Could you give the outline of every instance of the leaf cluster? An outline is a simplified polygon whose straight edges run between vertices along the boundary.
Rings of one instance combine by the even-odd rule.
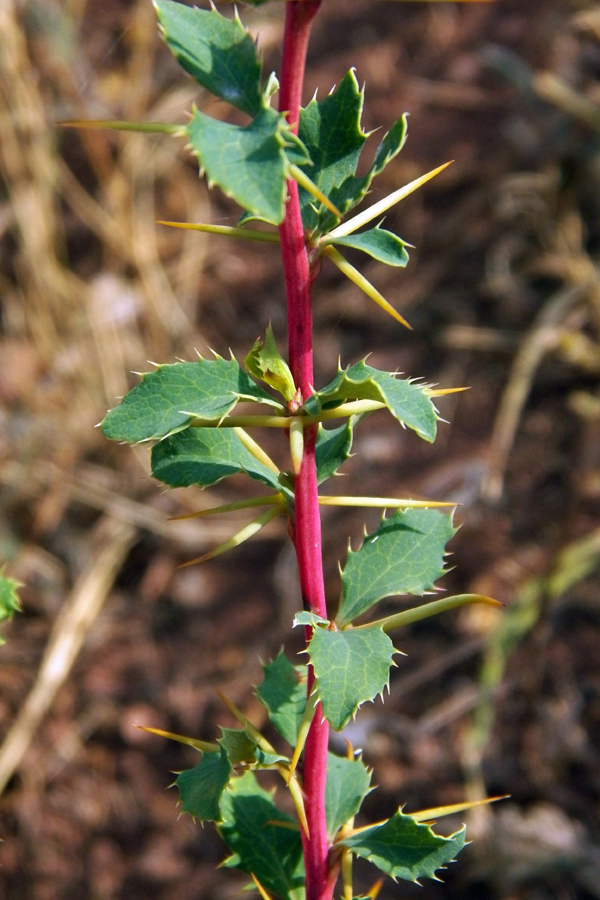
[[[276,805],[275,792],[264,790],[256,776],[256,770],[279,769],[284,776],[290,761],[286,756],[264,753],[257,744],[255,729],[248,725],[245,729],[224,729],[214,750],[204,750],[197,766],[179,774],[176,780],[182,810],[200,821],[214,821],[230,853],[223,865],[238,868],[255,877],[264,889],[285,900],[304,900],[304,870],[299,822]],[[327,834],[337,852],[347,851],[371,860],[383,873],[414,882],[421,877],[435,877],[435,871],[451,861],[464,844],[464,829],[449,838],[441,837],[414,818],[399,812],[385,822],[355,832],[351,825],[371,787],[371,774],[359,756],[342,757],[329,752],[327,761],[326,812]],[[263,667],[264,679],[255,692],[266,709],[271,723],[282,738],[293,746],[299,735],[306,705],[306,667],[292,665],[282,652],[274,660]]]

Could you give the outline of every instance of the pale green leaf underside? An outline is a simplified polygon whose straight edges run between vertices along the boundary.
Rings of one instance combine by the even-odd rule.
[[[297,820],[279,810],[273,802],[271,794],[261,788],[252,773],[248,772],[241,777],[233,779],[221,800],[222,824],[218,827],[222,837],[233,854],[224,865],[240,868],[249,874],[253,873],[264,888],[274,893],[283,900],[301,900],[304,896],[304,870],[300,832],[271,823],[277,822],[292,823]]]
[[[231,428],[191,428],[175,434],[155,445],[152,450],[152,470],[154,477],[171,487],[187,487],[193,485],[204,487],[212,485],[229,476],[244,472],[254,479],[279,491],[283,490],[275,474],[252,455],[244,446]]]
[[[336,428],[326,428],[319,424],[315,449],[315,454],[317,474],[317,483],[320,484],[336,473],[344,461],[350,457],[353,439],[353,428],[359,417],[354,416],[348,418],[347,422]]]
[[[340,842],[358,856],[367,859],[388,875],[408,881],[415,882],[422,877],[435,878],[435,872],[453,861],[465,844],[465,828],[448,838],[435,834],[429,826],[417,823],[410,817],[399,812],[383,824],[374,826]]]
[[[158,19],[167,44],[181,66],[201,85],[219,97],[252,116],[258,115],[262,107],[261,84],[261,68],[254,41],[237,18],[228,19],[220,15],[215,9],[208,11],[190,7],[168,0],[154,0]]]
[[[432,401],[422,386],[379,370],[360,362],[339,372],[330,383],[310,397],[304,405],[304,409],[309,415],[318,414],[324,409],[332,408],[348,400],[368,399],[384,403],[395,418],[429,442],[435,441],[437,426],[437,415]]]
[[[298,732],[307,701],[306,667],[295,667],[281,651],[273,661],[263,666],[264,680],[256,689],[257,697],[266,708],[271,722],[278,732],[293,748],[297,744]],[[301,680],[300,672],[304,676]]]
[[[156,440],[186,428],[194,417],[219,420],[229,413],[240,398],[278,406],[277,402],[253,382],[234,359],[218,358],[214,360],[202,359],[198,361],[161,365],[155,371],[142,376],[142,381],[125,396],[121,404],[110,411],[102,423],[102,432],[108,439],[132,443],[148,440]]]
[[[220,752],[204,752],[200,761],[193,769],[184,771],[179,774],[175,782],[179,792],[182,810],[201,821],[212,821],[217,822],[221,820],[220,800],[233,770],[226,751],[223,747]]]
[[[211,186],[215,183],[226,194],[255,216],[276,225],[283,220],[285,207],[287,163],[285,151],[285,136],[289,133],[284,117],[269,108],[263,109],[250,125],[242,127],[222,122],[207,116],[194,107],[192,119],[187,128],[189,141]]]
[[[314,669],[318,695],[321,701],[324,715],[335,730],[341,730],[353,716],[361,704],[372,699],[388,685],[390,668],[395,650],[390,639],[378,626],[367,630],[331,631],[316,627],[308,649],[309,656]]]
[[[450,516],[433,509],[408,509],[383,519],[375,532],[365,537],[362,547],[357,551],[349,550],[346,564],[342,572],[342,597],[336,622],[339,627],[344,627],[384,597],[400,594],[422,595],[426,591],[432,589],[436,580],[443,575],[445,546],[455,532]]]
[[[244,729],[221,728],[222,735],[218,742],[226,752],[230,761],[233,766],[243,763],[251,765],[271,766],[278,762],[286,761],[287,757],[280,755],[267,753],[257,746]]]
[[[379,227],[376,227],[360,234],[353,234],[343,237],[333,239],[328,242],[338,246],[347,247],[363,251],[376,260],[390,266],[403,267],[407,265],[409,258],[405,243],[395,234]]]
[[[348,759],[328,753],[326,790],[325,799],[327,830],[328,836],[331,841],[339,829],[357,813],[365,796],[369,792],[371,776],[363,762],[358,759]]]
[[[318,624],[330,625],[328,620],[311,611],[303,610],[295,614],[292,627],[305,626],[313,627]]]

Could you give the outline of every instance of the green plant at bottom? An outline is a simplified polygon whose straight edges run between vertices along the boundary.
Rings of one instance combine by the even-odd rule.
[[[207,516],[244,508],[266,508],[247,526],[194,563],[230,550],[278,516],[286,517],[296,550],[304,607],[293,624],[305,628],[307,663],[295,666],[282,652],[264,667],[264,679],[256,692],[282,742],[275,747],[223,696],[241,728],[223,729],[216,743],[156,731],[194,747],[200,754],[198,765],[176,777],[182,809],[198,820],[214,822],[230,853],[224,865],[244,870],[265,899],[272,894],[285,900],[330,900],[341,872],[344,900],[352,900],[352,858],[363,857],[393,879],[433,878],[465,845],[464,828],[447,838],[433,832],[433,819],[468,808],[470,803],[407,815],[400,809],[386,821],[355,828],[354,820],[370,787],[371,773],[352,748],[344,758],[328,752],[329,727],[341,732],[362,705],[385,692],[396,651],[389,632],[442,611],[474,603],[496,603],[473,593],[433,600],[382,619],[363,621],[379,600],[398,595],[425,596],[443,575],[446,545],[454,533],[450,503],[397,498],[342,497],[318,494],[318,486],[334,475],[350,454],[354,431],[373,412],[384,409],[428,443],[435,439],[438,419],[434,398],[446,392],[360,362],[338,370],[328,384],[315,390],[312,371],[312,285],[325,256],[397,322],[408,324],[380,293],[342,254],[340,248],[359,250],[381,263],[402,268],[408,263],[407,244],[380,224],[383,213],[446,167],[441,166],[345,221],[344,216],[365,199],[372,181],[400,151],[406,139],[407,119],[403,116],[386,132],[362,176],[356,171],[367,137],[361,126],[363,94],[352,69],[326,97],[299,108],[306,46],[318,0],[287,1],[281,84],[273,73],[263,81],[256,44],[238,19],[164,0],[155,3],[161,34],[181,65],[200,85],[248,116],[242,127],[215,119],[194,108],[187,126],[158,123],[69,123],[173,134],[185,138],[210,186],[216,185],[243,208],[238,226],[169,224],[281,245],[288,309],[288,362],[281,356],[270,329],[250,349],[244,363],[219,357],[156,366],[104,419],[101,430],[108,439],[133,443],[151,440],[153,476],[169,487],[208,486],[242,472],[269,492],[198,514]],[[341,595],[335,616],[326,611],[320,548],[319,505],[361,506],[395,510],[348,555],[341,572]],[[289,438],[291,466],[282,472],[247,429],[280,428]],[[256,775],[265,770],[278,772],[295,805],[296,818],[282,812]],[[234,414],[240,400],[264,407],[255,414]],[[279,88],[279,112],[271,105]]]

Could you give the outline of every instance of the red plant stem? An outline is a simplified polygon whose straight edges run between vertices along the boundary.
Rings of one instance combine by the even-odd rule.
[[[288,183],[288,196],[285,218],[279,229],[287,299],[289,363],[297,387],[305,400],[313,391],[313,362],[311,272],[304,237],[297,183],[291,179]],[[329,844],[326,831],[325,808],[325,792],[329,725],[322,718],[322,711],[319,703],[305,746],[303,769],[303,785],[310,838],[302,834],[306,874],[306,900],[330,900],[334,887],[328,871]],[[326,618],[326,608],[321,549],[321,527],[318,501],[315,456],[316,425],[304,430],[304,451],[300,472],[295,477],[295,509],[294,538],[304,607]],[[286,3],[286,14],[280,92],[280,110],[285,111],[293,128],[297,131],[307,48],[311,24],[321,0],[294,0]],[[309,666],[309,692],[315,679]],[[312,634],[307,628],[307,642]]]

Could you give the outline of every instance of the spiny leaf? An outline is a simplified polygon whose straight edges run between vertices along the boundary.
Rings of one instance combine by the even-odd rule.
[[[319,424],[316,441],[315,452],[317,475],[317,483],[320,484],[336,473],[344,461],[350,457],[353,439],[353,428],[361,417],[351,416],[344,425],[331,429],[326,429],[323,425]]]
[[[287,762],[288,758],[281,755],[267,753],[257,746],[245,729],[239,729],[221,728],[221,737],[217,742],[226,751],[232,766],[244,763],[252,765],[257,764],[261,766],[272,766],[279,762]]]
[[[222,747],[219,752],[205,752],[200,761],[193,769],[184,771],[179,774],[175,782],[179,792],[182,810],[188,813],[201,821],[210,821],[219,822],[222,817],[220,807],[221,798],[230,778],[232,767],[226,750]]]
[[[407,115],[405,114],[397,120],[383,138],[377,149],[373,164],[366,174],[362,176],[350,175],[339,187],[332,190],[330,198],[336,207],[345,213],[357,205],[365,196],[373,180],[397,154],[403,148],[407,135]],[[335,219],[325,211],[320,211],[318,232],[327,234],[336,223]]]
[[[320,190],[328,196],[334,187],[338,187],[356,171],[360,153],[368,136],[362,131],[360,122],[364,96],[358,85],[354,71],[350,70],[336,89],[320,102],[314,99],[300,111],[298,134],[307,149],[313,164],[307,173]],[[313,199],[308,193],[300,189],[303,222],[306,227],[312,230],[318,225],[318,215],[312,208]]]
[[[217,184],[223,191],[251,213],[253,217],[277,225],[283,220],[285,208],[286,180],[289,165],[285,150],[291,134],[284,116],[269,108],[263,109],[249,125],[242,127],[222,122],[207,116],[194,107],[192,119],[187,128],[187,134],[194,153],[198,156],[201,168],[206,174],[210,185]],[[298,144],[294,138],[293,150],[296,159]]]
[[[325,243],[329,243],[360,250],[366,253],[373,258],[390,266],[403,267],[407,265],[409,258],[405,243],[395,234],[377,226],[365,232],[337,238],[328,239]]]
[[[21,611],[21,607],[17,591],[21,584],[13,579],[8,577],[3,574],[4,569],[0,569],[0,622],[11,618],[15,612]],[[6,643],[0,636],[0,645]]]
[[[436,878],[435,872],[453,860],[463,847],[465,842],[465,827],[450,837],[446,838],[436,835],[428,825],[418,824],[409,816],[398,812],[385,823],[373,826],[345,839],[339,843],[351,850],[355,854],[372,862],[381,870],[395,879],[400,878],[414,883],[421,877]]]
[[[252,773],[248,772],[242,776],[234,779],[223,795],[221,803],[222,823],[219,828],[222,837],[233,855],[224,862],[226,866],[239,868],[250,874],[254,874],[266,890],[272,891],[284,900],[302,900],[304,893],[304,871],[300,833],[274,823],[295,823],[294,819],[278,809],[273,802],[272,794],[262,789]]]
[[[154,477],[172,487],[185,487],[196,485],[204,487],[212,485],[231,475],[244,472],[254,479],[270,486],[290,497],[290,493],[280,483],[274,472],[258,460],[245,448],[232,428],[191,428],[171,436],[155,445],[152,450],[152,470]]]
[[[260,379],[282,394],[287,402],[291,400],[296,392],[293,377],[288,365],[278,351],[270,324],[266,330],[266,335],[264,343],[259,337],[245,359],[245,365],[248,372],[256,378]]]
[[[277,402],[253,382],[234,359],[227,360],[220,357],[214,360],[201,359],[197,361],[162,365],[155,371],[142,376],[142,381],[125,396],[121,404],[109,412],[102,423],[102,432],[108,439],[133,443],[148,440],[156,440],[185,429],[195,416],[215,421],[223,418],[236,404],[240,398],[278,406]]]
[[[413,430],[421,437],[429,442],[435,441],[437,422],[437,414],[431,399],[427,394],[425,388],[406,379],[397,378],[391,373],[380,371],[362,362],[339,371],[335,378],[326,386],[309,397],[303,406],[308,415],[318,415],[321,411],[333,408],[348,400],[358,400],[367,399],[384,403],[395,418]]]
[[[237,17],[230,20],[220,15],[214,8],[210,11],[188,7],[170,0],[155,0],[157,16],[167,44],[182,67],[201,85],[219,97],[252,116],[256,116],[262,108],[261,77],[261,68],[254,41]]]
[[[339,731],[345,726],[361,704],[372,699],[388,685],[394,650],[391,640],[378,628],[366,630],[330,631],[317,626],[308,647],[308,653],[314,669],[317,688],[324,715],[333,727]]]
[[[257,697],[267,709],[270,721],[284,739],[293,747],[297,744],[298,732],[306,704],[307,693],[306,680],[306,666],[293,666],[281,650],[275,660],[263,666],[264,680],[256,689]]]
[[[363,762],[359,759],[348,759],[328,752],[327,763],[327,779],[325,797],[327,832],[331,841],[339,829],[357,813],[365,796],[369,792],[371,776]]]
[[[343,627],[368,610],[374,603],[385,597],[398,594],[422,595],[426,591],[432,589],[436,580],[444,574],[444,554],[446,544],[455,532],[450,516],[433,509],[411,509],[397,512],[388,518],[383,518],[377,530],[366,537],[359,551],[349,550],[346,565],[342,572],[342,595],[339,612],[336,621],[338,627]]]
[[[354,72],[350,70],[338,87],[321,102],[314,99],[300,112],[299,135],[309,152],[313,165],[309,172],[311,178],[341,213],[345,213],[363,199],[373,179],[401,149],[406,139],[407,122],[406,115],[398,120],[384,137],[377,149],[373,164],[365,175],[359,177],[355,174],[360,154],[368,136],[362,129],[361,120],[363,93],[359,88]],[[324,207],[314,209],[314,202],[309,195],[301,190],[302,217],[305,227],[316,233],[326,233],[340,220]]]

